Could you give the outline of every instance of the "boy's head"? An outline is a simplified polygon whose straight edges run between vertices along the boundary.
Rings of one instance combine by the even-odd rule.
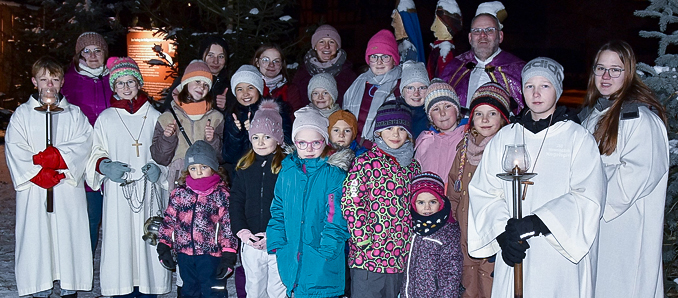
[[[431,172],[424,172],[414,177],[410,185],[412,208],[420,215],[425,216],[429,216],[442,210],[444,206],[444,200],[447,200],[444,194],[444,184],[441,177],[436,174]]]
[[[532,114],[533,120],[545,119],[555,111],[557,101],[560,97],[563,91],[564,68],[559,63],[552,59],[544,57],[539,57],[532,60],[526,64],[521,73],[523,88],[523,94],[525,98],[525,102]]]
[[[37,60],[32,67],[32,81],[40,94],[44,89],[51,88],[57,93],[59,92],[63,84],[64,71],[60,64],[53,58],[48,56],[44,56]]]
[[[219,169],[219,164],[217,158],[216,152],[213,147],[203,140],[198,140],[190,146],[185,155],[185,160],[184,162],[186,166],[185,170],[189,172],[191,178],[196,179],[207,177],[211,176],[215,171]]]

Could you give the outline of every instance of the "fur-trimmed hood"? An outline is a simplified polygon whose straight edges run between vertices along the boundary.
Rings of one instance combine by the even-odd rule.
[[[351,169],[355,156],[355,152],[349,148],[339,148],[339,150],[334,153],[328,158],[327,163],[331,165],[335,166],[347,172]]]

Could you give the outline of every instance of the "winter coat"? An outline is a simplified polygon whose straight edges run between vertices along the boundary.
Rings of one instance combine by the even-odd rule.
[[[447,186],[448,181],[447,178],[456,154],[456,149],[465,132],[464,126],[457,126],[452,132],[446,133],[439,132],[433,128],[423,132],[417,137],[415,144],[415,159],[421,164],[422,172],[430,171],[440,176]]]
[[[350,268],[362,269],[378,273],[400,273],[404,271],[406,257],[409,246],[407,242],[410,236],[411,218],[409,208],[409,183],[413,177],[421,172],[419,163],[414,158],[409,165],[403,166],[399,165],[395,159],[376,146],[369,151],[357,157],[343,185],[342,212],[347,221],[351,237],[349,241],[350,248],[348,264]]]
[[[175,188],[171,193],[169,203],[164,214],[164,219],[159,231],[159,241],[173,248],[175,252],[190,255],[203,255],[208,254],[215,257],[220,257],[223,252],[236,252],[238,245],[230,227],[229,204],[229,194],[227,185],[222,181],[204,192],[194,190],[185,185]]]
[[[282,161],[282,168],[276,183],[274,199],[271,208],[271,218],[267,230],[267,252],[276,254],[280,276],[289,297],[293,291],[296,297],[330,297],[339,296],[344,293],[345,279],[345,242],[349,236],[345,220],[340,211],[341,186],[346,174],[347,159],[352,154],[347,150],[337,152],[328,158],[300,159],[295,151]],[[344,165],[343,169],[336,165],[340,162]]]
[[[270,210],[271,203],[273,199],[275,185],[278,175],[271,172],[271,164],[275,154],[272,153],[266,156],[261,156],[257,154],[254,163],[246,169],[236,170],[232,186],[230,199],[231,203],[230,208],[232,232],[236,234],[243,229],[248,229],[254,234],[266,231],[266,228],[271,217]]]
[[[289,84],[287,101],[290,105],[293,111],[295,111],[311,102],[308,96],[307,88],[312,77],[312,76],[307,69],[305,63],[300,63],[300,66],[291,82]],[[354,72],[352,63],[347,59],[342,66],[341,71],[334,77],[337,83],[338,97],[334,103],[341,105],[346,91],[357,77],[356,73]]]
[[[455,298],[459,297],[462,268],[462,254],[460,246],[460,230],[457,222],[447,222],[445,225],[431,235],[424,236],[411,233],[409,255],[400,293],[400,297],[405,298]]]
[[[64,83],[61,92],[71,104],[78,106],[88,119],[91,125],[94,125],[97,118],[101,112],[110,106],[109,100],[113,94],[110,86],[108,74],[100,78],[92,78],[79,74],[72,64],[64,75]]]

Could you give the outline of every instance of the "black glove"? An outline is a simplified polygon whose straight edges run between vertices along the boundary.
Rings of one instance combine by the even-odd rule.
[[[511,237],[507,232],[503,232],[498,236],[496,237],[497,241],[500,246],[502,250],[502,257],[504,261],[508,266],[513,267],[517,263],[521,263],[526,256],[526,250],[530,247],[526,240],[520,241],[511,240],[510,237]]]
[[[236,253],[230,252],[223,252],[221,258],[220,262],[216,270],[216,279],[222,279],[226,278],[233,273],[237,257]]]
[[[525,240],[535,236],[539,236],[540,234],[547,235],[551,233],[550,231],[538,216],[534,215],[530,215],[520,219],[509,219],[507,223],[506,230],[513,237],[518,237],[516,238],[511,238],[511,240]]]
[[[157,245],[156,251],[157,251],[160,262],[163,267],[168,270],[175,270],[176,268],[176,264],[177,264],[172,254],[171,249],[169,246],[161,242],[160,241]]]

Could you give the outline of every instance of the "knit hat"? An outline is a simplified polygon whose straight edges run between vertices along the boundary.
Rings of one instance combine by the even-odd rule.
[[[524,67],[521,73],[521,76],[524,88],[525,83],[531,78],[535,76],[543,76],[549,80],[556,90],[557,100],[562,95],[563,89],[564,69],[562,65],[550,58],[544,57],[538,57],[528,62]]]
[[[273,100],[263,100],[250,123],[249,138],[251,139],[254,134],[261,133],[273,137],[280,145],[284,144],[283,138],[282,119],[279,105]]]
[[[376,136],[376,133],[394,126],[399,126],[404,127],[410,137],[412,137],[412,115],[411,111],[407,106],[396,101],[392,100],[386,102],[378,109],[374,120],[375,124],[374,133]]]
[[[259,91],[260,95],[264,95],[264,83],[261,72],[253,65],[246,64],[241,66],[231,78],[231,90],[233,95],[237,95],[235,91],[236,87],[239,83],[247,83],[252,85]]]
[[[117,79],[123,76],[130,75],[134,76],[138,80],[139,84],[139,88],[143,87],[144,82],[138,66],[136,62],[132,58],[128,57],[109,57],[106,63],[106,67],[110,70],[109,83],[112,90],[115,90],[114,85]]]
[[[473,95],[471,100],[470,107],[471,122],[474,114],[474,109],[481,105],[488,105],[494,108],[502,114],[502,116],[507,123],[510,123],[509,117],[510,113],[511,98],[507,91],[500,84],[493,82],[488,82],[479,87]]]
[[[181,92],[184,86],[193,81],[202,81],[208,84],[208,85],[211,90],[213,76],[208,66],[204,61],[200,60],[193,60],[187,67],[181,79],[181,82],[177,88],[177,91]]]
[[[485,2],[480,4],[477,9],[475,16],[482,14],[488,14],[493,16],[498,19],[499,30],[503,30],[503,26],[502,22],[507,18],[507,13],[503,4],[499,1],[493,1],[491,2]]]
[[[91,45],[95,45],[99,47],[103,52],[105,58],[108,54],[108,47],[107,43],[103,37],[103,36],[95,32],[83,32],[78,38],[76,42],[75,51],[76,53],[80,53],[86,47]]]
[[[336,102],[338,96],[338,92],[335,79],[333,75],[329,73],[320,73],[313,76],[310,80],[307,88],[309,101],[310,99],[311,101],[313,89],[320,88],[326,89],[332,97],[333,103]]]
[[[322,135],[325,140],[325,144],[329,142],[328,127],[329,123],[328,119],[323,116],[319,111],[313,108],[306,106],[294,112],[295,120],[293,124],[292,133],[292,139],[294,140],[298,132],[303,129],[311,129],[316,131]]]
[[[379,54],[390,55],[395,63],[395,65],[399,65],[400,59],[398,48],[395,37],[391,31],[383,29],[376,33],[368,42],[367,48],[365,54],[365,61],[369,66],[369,56],[373,54]]]
[[[461,110],[458,96],[452,87],[447,83],[437,78],[434,78],[428,88],[424,102],[425,110],[428,117],[432,122],[430,114],[430,109],[437,103],[441,101],[447,101],[452,103],[456,108],[459,114]]]
[[[441,177],[436,174],[432,172],[425,172],[415,176],[412,180],[410,184],[410,191],[411,193],[410,202],[414,209],[415,201],[419,194],[426,192],[431,194],[437,198],[439,203],[439,211],[443,209],[444,205],[444,200],[446,200],[444,187],[444,183]]]
[[[431,83],[430,82],[426,68],[423,62],[407,61],[403,62],[402,66],[401,83],[400,81],[401,91],[403,89],[412,83],[417,82],[421,83],[427,86]]]
[[[206,165],[215,170],[219,170],[219,163],[217,159],[216,151],[214,149],[210,144],[203,140],[196,140],[187,150],[185,154],[185,158],[184,162],[186,171],[190,165],[197,164],[201,164]]]
[[[314,33],[311,38],[312,48],[315,49],[316,44],[323,38],[330,38],[335,41],[337,45],[337,49],[341,49],[341,38],[337,30],[333,26],[325,24],[318,27]]]
[[[328,129],[328,133],[332,128],[340,119],[344,121],[350,126],[353,133],[353,138],[355,139],[357,137],[358,125],[356,117],[348,110],[338,110],[330,115],[328,118],[329,122]]]

